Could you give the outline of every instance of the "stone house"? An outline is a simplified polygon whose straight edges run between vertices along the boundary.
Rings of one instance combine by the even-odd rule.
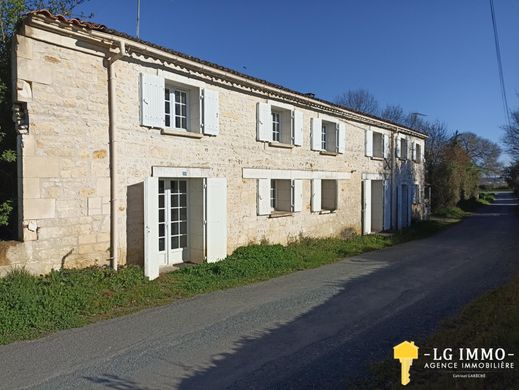
[[[157,277],[160,268],[183,262],[212,262],[223,258],[237,247],[256,242],[284,243],[304,236],[321,237],[371,233],[405,227],[423,216],[423,160],[425,135],[417,131],[276,85],[127,35],[100,25],[38,11],[29,14],[19,26],[13,44],[13,97],[18,138],[19,241],[4,248],[0,268],[4,273],[13,266],[24,266],[33,273],[44,273],[63,266],[142,264],[149,277]]]

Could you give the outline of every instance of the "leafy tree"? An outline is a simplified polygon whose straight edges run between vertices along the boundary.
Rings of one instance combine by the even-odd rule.
[[[479,176],[480,172],[473,163],[471,158],[465,150],[460,144],[456,136],[449,140],[447,144],[442,147],[440,159],[438,165],[433,167],[429,179],[433,189],[432,208],[447,207],[454,207],[462,200],[467,200],[477,196],[478,192]]]
[[[10,51],[11,41],[18,22],[23,15],[32,10],[41,9],[46,9],[55,14],[70,15],[74,8],[89,0],[0,0],[0,184],[0,226],[4,227],[0,232],[0,236],[12,235],[15,229],[14,215],[13,211],[15,207],[16,195],[16,138],[11,112],[12,103],[9,91],[11,73],[10,68]]]
[[[356,90],[351,90],[341,95],[336,98],[336,103],[346,108],[352,109],[352,110],[367,114],[375,115],[379,115],[379,106],[377,101],[375,97],[368,91],[364,89],[360,89]]]

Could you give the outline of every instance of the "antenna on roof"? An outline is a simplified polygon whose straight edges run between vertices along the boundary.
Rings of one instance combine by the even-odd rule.
[[[136,37],[139,38],[140,36],[140,5],[141,1],[139,0],[137,0],[137,12],[136,29]]]

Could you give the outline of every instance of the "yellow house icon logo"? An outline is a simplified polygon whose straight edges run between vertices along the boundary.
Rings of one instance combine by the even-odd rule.
[[[418,352],[419,348],[415,345],[413,341],[404,341],[394,347],[394,358],[400,361],[401,365],[401,385],[407,385],[410,381],[410,368],[412,364],[412,361],[418,358]]]

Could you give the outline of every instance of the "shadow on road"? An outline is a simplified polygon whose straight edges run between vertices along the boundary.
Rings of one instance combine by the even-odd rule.
[[[245,337],[235,344],[232,351],[214,356],[209,366],[189,369],[190,374],[182,379],[178,387],[182,389],[258,388],[301,389],[317,388],[322,389],[343,387],[346,381],[362,375],[370,365],[388,356],[392,351],[392,347],[403,340],[413,340],[418,344],[434,330],[442,320],[457,313],[460,308],[482,293],[501,284],[518,270],[519,243],[517,236],[519,229],[519,218],[514,207],[519,202],[510,194],[498,194],[497,204],[480,209],[478,213],[459,224],[428,239],[415,241],[357,257],[356,261],[389,261],[392,265],[341,285],[338,293],[319,306],[313,308],[291,321],[258,335]],[[147,389],[117,377],[106,376],[102,378],[86,378],[92,382],[116,389]],[[170,355],[166,364],[177,365],[183,363]],[[170,383],[178,383],[178,378],[169,378]]]

